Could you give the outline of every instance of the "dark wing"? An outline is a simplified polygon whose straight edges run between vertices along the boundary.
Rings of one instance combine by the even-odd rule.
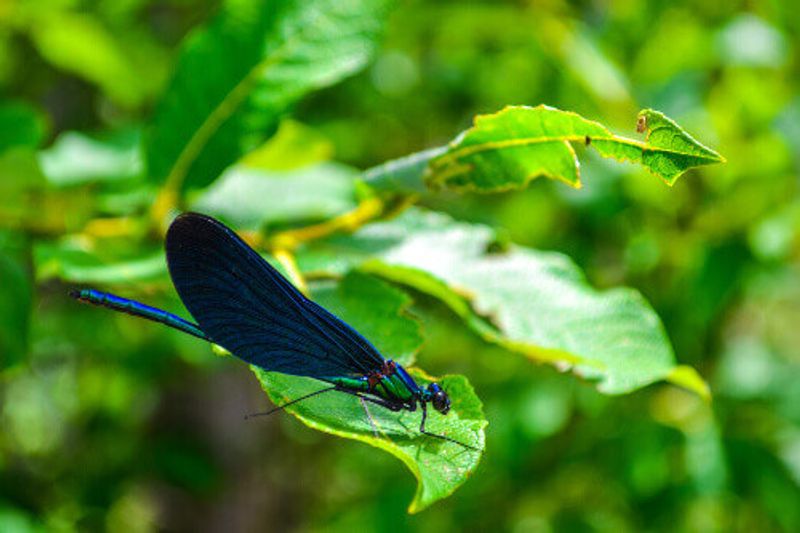
[[[341,320],[304,296],[274,268],[230,229],[211,217],[194,213],[185,213],[176,218],[167,232],[166,241],[167,262],[173,283],[184,304],[201,328],[212,340],[243,360],[266,370],[301,376],[324,377],[363,375],[381,368],[384,360],[373,346],[357,332]]]

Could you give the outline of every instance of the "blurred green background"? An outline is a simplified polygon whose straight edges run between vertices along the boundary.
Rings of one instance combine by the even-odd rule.
[[[0,0],[0,334],[3,368],[0,378],[0,531],[224,531],[293,530],[355,531],[642,531],[800,531],[800,94],[798,90],[800,19],[791,0],[728,2],[406,1],[393,12],[375,60],[356,76],[302,100],[292,117],[315,130],[339,161],[361,168],[446,142],[470,124],[473,116],[514,104],[546,103],[602,122],[621,134],[633,135],[636,112],[644,106],[661,110],[728,159],[728,164],[690,171],[671,189],[639,168],[583,156],[581,191],[541,179],[524,191],[487,196],[439,194],[423,201],[458,218],[498,226],[515,243],[570,254],[596,287],[633,286],[646,296],[663,320],[680,362],[695,366],[710,384],[715,398],[710,410],[691,394],[662,384],[622,397],[600,396],[591,385],[483,343],[438,303],[416,294],[413,312],[423,320],[426,342],[419,360],[432,374],[463,373],[473,382],[488,414],[487,451],[476,474],[452,496],[418,515],[405,514],[415,483],[400,462],[363,445],[317,433],[286,415],[245,422],[242,415],[267,407],[266,398],[245,365],[214,356],[199,342],[145,322],[76,304],[65,296],[69,287],[50,271],[49,241],[73,231],[86,212],[135,212],[153,201],[152,191],[130,186],[142,171],[99,185],[77,178],[51,145],[64,132],[78,130],[125,144],[152,114],[183,37],[214,14],[217,2],[125,0]],[[136,297],[175,309],[175,297],[163,281],[142,284]],[[44,190],[24,184],[52,157],[59,186]],[[102,171],[122,156],[88,148],[84,157]],[[151,238],[151,262],[161,260],[159,239]],[[146,257],[128,268],[148,269]]]

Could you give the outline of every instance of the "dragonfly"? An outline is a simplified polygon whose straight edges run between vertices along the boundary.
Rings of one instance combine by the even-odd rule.
[[[358,398],[377,437],[377,429],[366,404],[373,404],[394,412],[422,410],[419,433],[477,451],[481,450],[447,436],[426,430],[429,405],[444,416],[451,410],[451,401],[445,390],[436,382],[421,387],[401,364],[383,357],[369,341],[345,322],[305,296],[266,260],[223,223],[207,215],[189,212],[177,216],[167,231],[165,245],[168,270],[177,293],[196,323],[166,311],[136,301],[93,289],[74,290],[69,294],[78,300],[159,323],[220,346],[243,361],[267,371],[314,378],[329,385],[259,415],[270,414],[312,397],[331,392],[345,393]]]

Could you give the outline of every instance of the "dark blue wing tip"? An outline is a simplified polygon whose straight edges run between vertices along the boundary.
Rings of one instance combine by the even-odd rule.
[[[189,222],[202,220],[219,224],[219,222],[214,218],[208,215],[202,213],[196,212],[188,211],[180,214],[174,219],[173,223],[189,221]]]
[[[175,235],[189,231],[195,231],[199,229],[204,225],[208,225],[221,226],[222,224],[210,216],[194,212],[186,212],[177,216],[170,225],[170,226],[167,232],[167,240],[169,240],[171,235]]]
[[[232,230],[220,221],[208,215],[195,212],[186,212],[177,216],[171,224],[167,232],[166,239],[166,245],[167,251],[173,246],[188,242],[192,242],[203,241],[207,239],[210,233],[223,233],[227,236],[240,241],[240,237]]]

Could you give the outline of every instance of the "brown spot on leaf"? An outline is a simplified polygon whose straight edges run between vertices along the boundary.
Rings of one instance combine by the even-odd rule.
[[[646,116],[642,115],[640,115],[637,120],[637,124],[636,129],[638,133],[642,133],[646,131],[647,127],[647,120]]]

